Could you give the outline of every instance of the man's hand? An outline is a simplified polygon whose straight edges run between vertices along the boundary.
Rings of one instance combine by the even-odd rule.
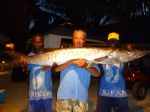
[[[45,71],[52,68],[50,67],[52,66],[44,66],[41,71]]]
[[[80,67],[84,68],[86,65],[86,60],[82,59],[77,59],[73,60],[73,63]]]
[[[25,68],[27,65],[27,59],[23,56],[22,55],[19,61],[19,65],[23,68]]]

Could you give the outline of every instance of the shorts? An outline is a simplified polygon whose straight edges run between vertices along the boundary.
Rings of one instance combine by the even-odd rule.
[[[58,100],[56,104],[56,112],[87,112],[88,110],[88,103],[79,102],[79,101],[71,99],[67,100]]]
[[[28,112],[53,112],[53,99],[41,99],[39,100],[33,100],[29,101],[28,110]]]
[[[127,97],[123,97],[119,98],[109,97],[99,96],[97,104],[96,112],[111,112],[113,108],[113,112],[129,112],[128,102],[128,98]]]

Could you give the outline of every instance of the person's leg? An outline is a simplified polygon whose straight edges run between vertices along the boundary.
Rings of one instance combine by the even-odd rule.
[[[72,100],[73,110],[73,112],[88,112],[88,103],[81,102],[74,100]]]
[[[111,98],[107,97],[99,96],[98,98],[96,111],[94,112],[111,112],[112,104],[113,103]]]
[[[56,112],[72,112],[73,108],[71,100],[57,100],[56,105]]]
[[[43,112],[53,112],[53,99],[44,99],[46,100],[42,100],[42,102]]]
[[[41,100],[31,100],[33,101],[29,101],[28,112],[41,112],[41,107],[42,109],[41,104]]]
[[[115,98],[113,99],[114,103],[114,112],[129,112],[128,99],[129,98],[126,97],[122,98]]]

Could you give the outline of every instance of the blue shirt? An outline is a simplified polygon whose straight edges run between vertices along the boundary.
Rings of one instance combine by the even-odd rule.
[[[89,71],[84,69],[85,68],[81,68],[74,64],[72,64],[72,65],[61,71],[60,76],[60,83],[57,94],[57,99],[70,99],[77,100],[81,102],[87,102],[88,95],[88,91],[90,80],[91,75]],[[98,66],[96,65],[93,67],[99,70]]]
[[[127,97],[126,87],[124,77],[123,79],[122,71],[124,64],[105,64],[107,65],[103,65],[104,74],[102,78],[101,79],[100,84],[99,95],[109,97]]]
[[[33,64],[29,64],[28,67],[29,72],[30,70],[29,85],[29,100],[34,100],[45,99],[52,98],[52,83],[51,74],[51,70],[49,69],[45,71],[40,71],[44,68],[42,66]],[[35,55],[34,53],[30,53],[29,56],[31,56]]]

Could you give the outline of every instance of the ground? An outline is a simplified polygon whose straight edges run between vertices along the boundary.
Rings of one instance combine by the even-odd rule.
[[[28,81],[14,82],[11,81],[11,74],[6,74],[8,75],[0,75],[0,88],[6,89],[5,90],[6,96],[6,100],[5,102],[0,104],[0,112],[28,112],[26,111],[27,107],[28,87]],[[138,101],[133,98],[131,94],[130,90],[128,90],[129,98],[129,106],[131,110],[131,112],[150,112],[150,90],[149,90],[145,99],[141,101]],[[92,77],[91,84],[90,82],[89,97],[89,112],[94,112],[94,111],[96,107],[98,89],[98,81],[97,79]],[[53,86],[54,84],[54,98],[56,102],[56,93],[59,81],[57,80],[58,81],[54,81]],[[55,105],[54,106],[55,108]]]

